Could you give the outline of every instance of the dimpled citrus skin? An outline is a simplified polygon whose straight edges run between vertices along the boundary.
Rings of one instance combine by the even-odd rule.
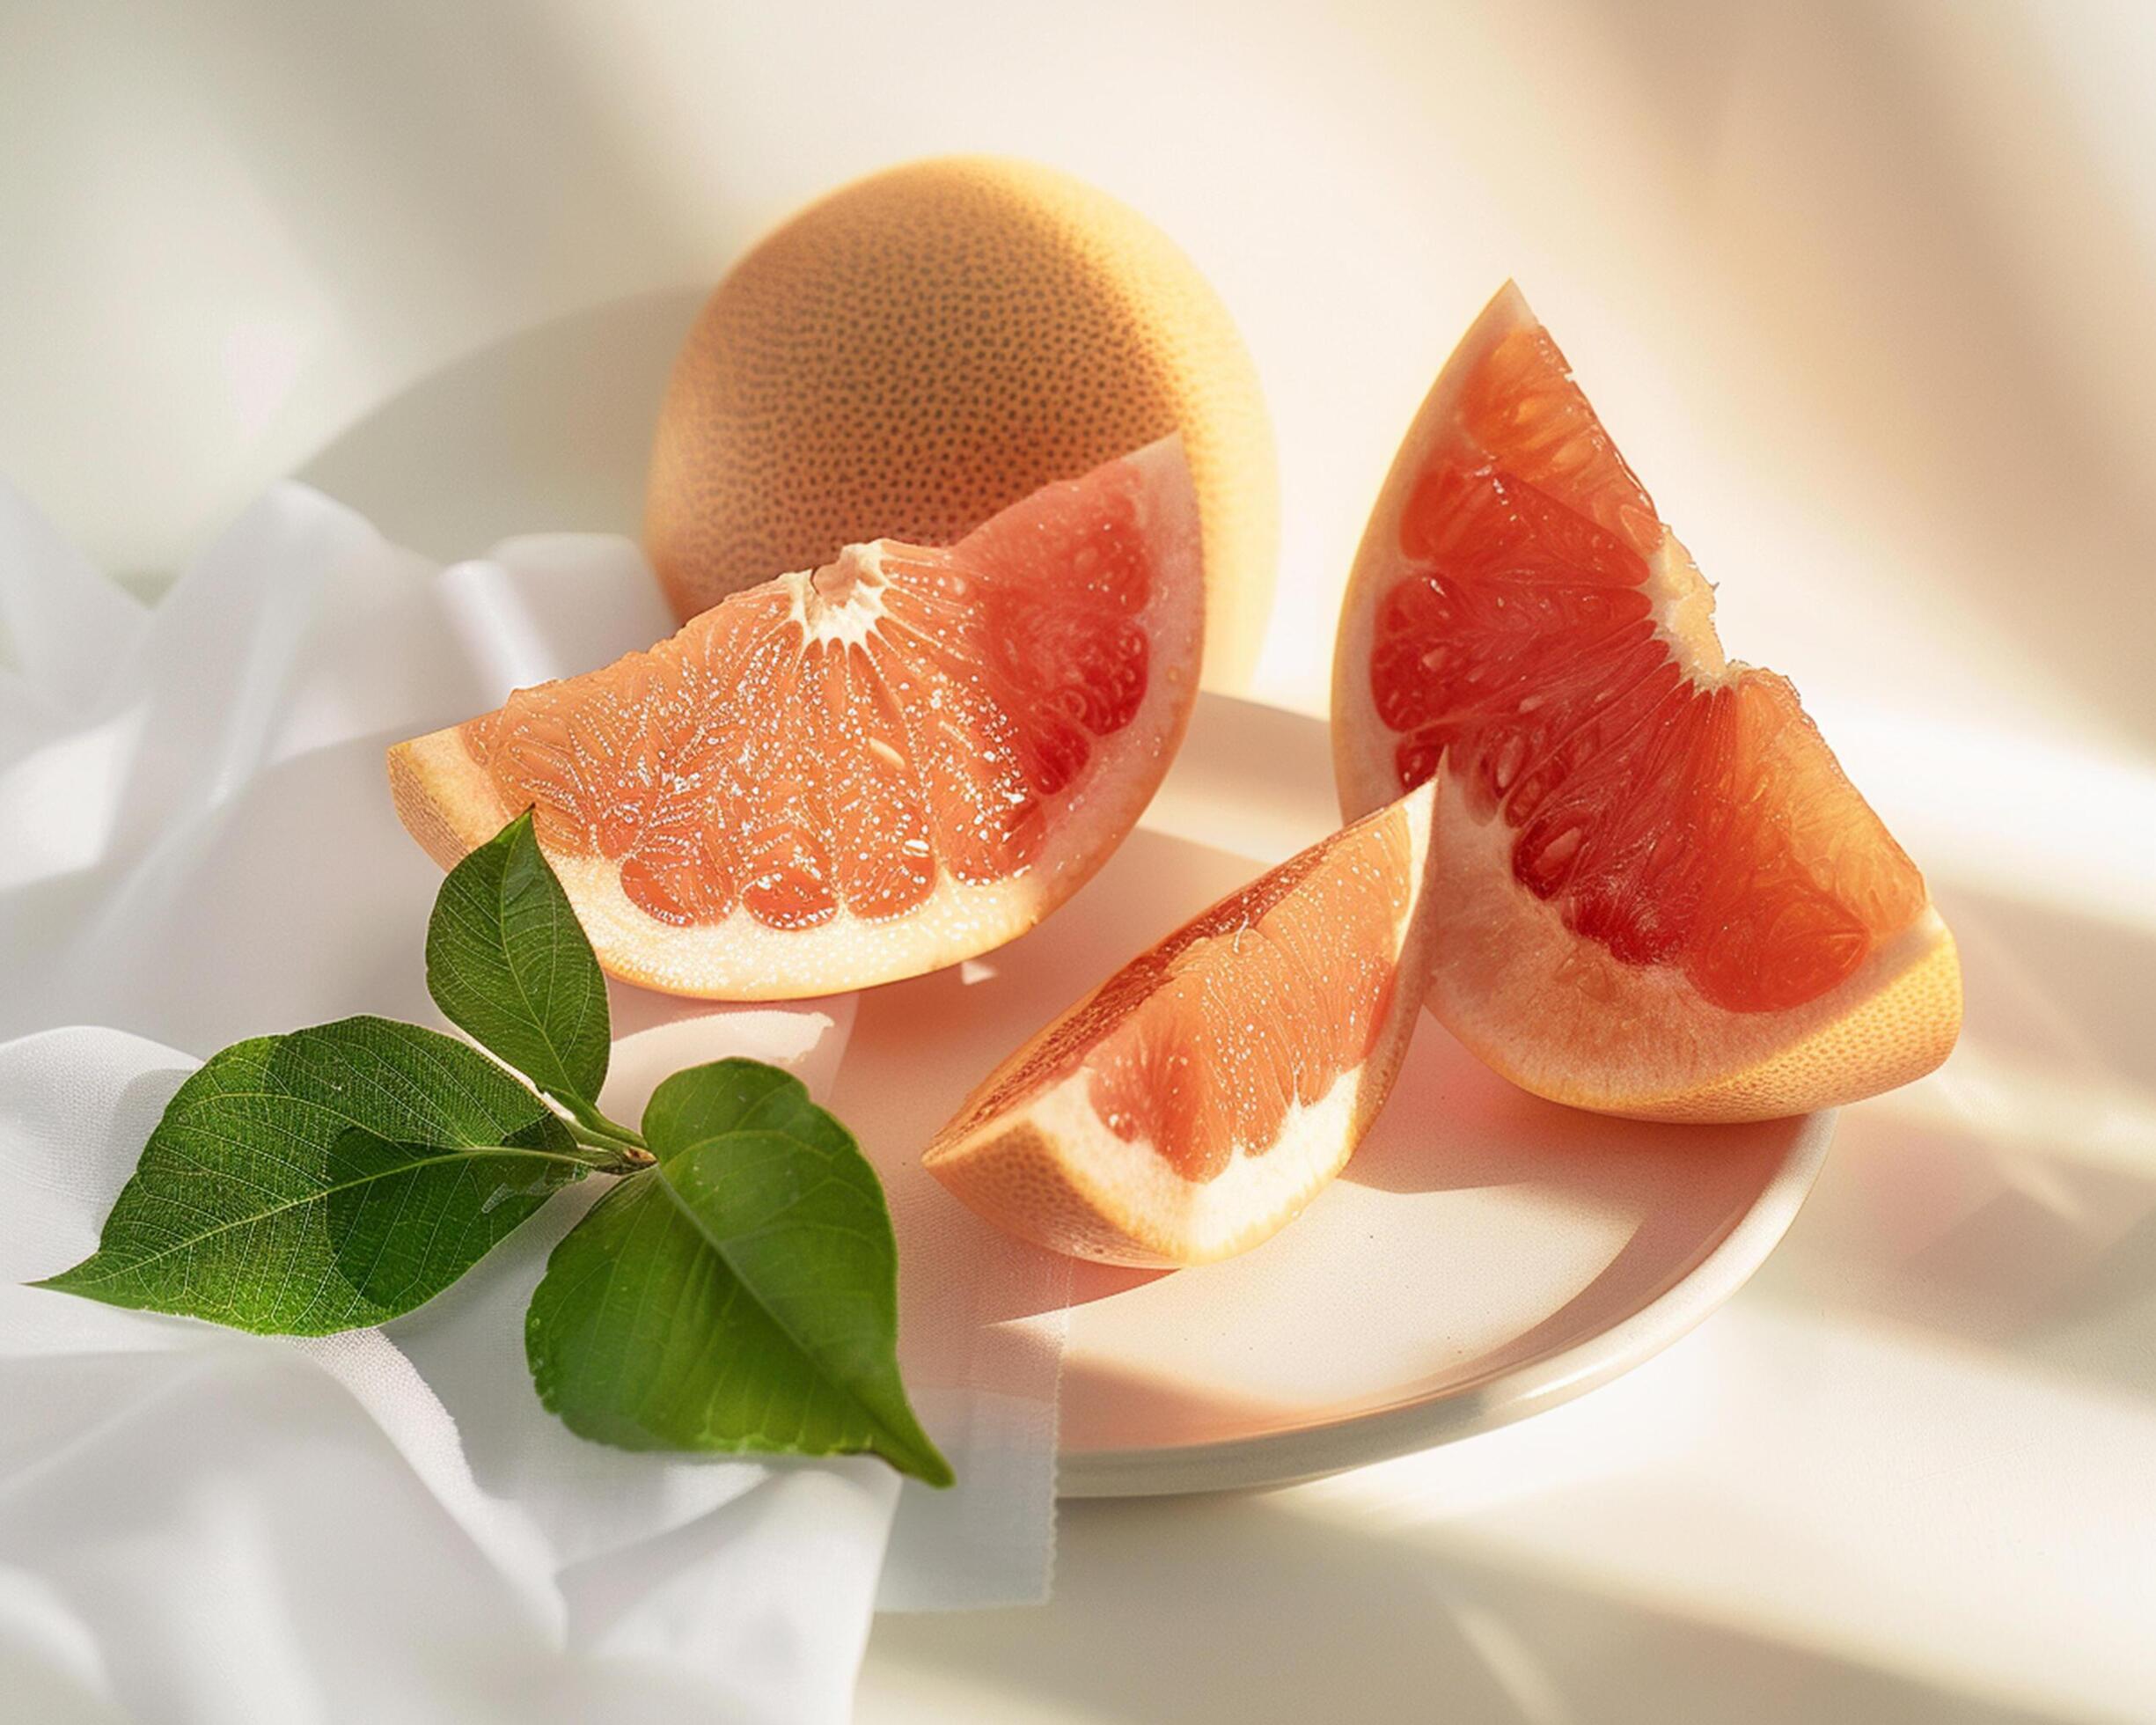
[[[1255,660],[1273,587],[1278,511],[1272,437],[1254,367],[1220,299],[1173,242],[1126,205],[1069,176],[1023,162],[963,156],[906,165],[841,187],[774,231],[737,264],[705,306],[678,360],[657,429],[647,502],[646,547],[678,615],[686,619],[746,585],[828,562],[842,545],[884,537],[943,546],[1038,488],[1180,430],[1199,495],[1207,587],[1205,682],[1237,687]]]

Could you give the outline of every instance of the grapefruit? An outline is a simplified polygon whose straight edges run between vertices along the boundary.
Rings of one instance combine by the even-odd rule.
[[[1002,1228],[1056,1251],[1113,1264],[1189,1266],[1226,1257],[1257,1244],[1295,1216],[1342,1166],[1385,1100],[1414,1027],[1430,949],[1423,901],[1434,790],[1426,787],[1313,846],[1219,902],[1130,963],[1024,1045],[983,1083],[925,1151],[924,1165],[969,1205]]]
[[[657,428],[648,492],[646,547],[681,618],[780,572],[828,563],[842,545],[887,535],[942,546],[1051,481],[1071,478],[1172,431],[1182,435],[1199,496],[1209,584],[1205,677],[1221,686],[1241,684],[1256,657],[1273,586],[1278,511],[1271,432],[1253,364],[1221,302],[1180,249],[1122,202],[1067,175],[1019,161],[965,156],[905,165],[840,188],[798,214],[749,251],[717,287],[679,354]]]
[[[1432,1009],[1494,1069],[1538,1095],[1598,1111],[1655,1119],[1742,1120],[1848,1103],[1920,1075],[1942,1061],[1959,1032],[1962,988],[1954,946],[1918,870],[1847,778],[1783,678],[1726,659],[1712,627],[1712,593],[1597,419],[1550,334],[1508,284],[1463,339],[1419,413],[1388,478],[1354,563],[1338,635],[1333,685],[1334,749],[1343,805],[1352,815],[1436,778]]]
[[[591,673],[517,692],[500,710],[395,746],[388,760],[396,806],[407,829],[446,867],[525,808],[603,966],[618,977],[676,994],[737,1000],[804,997],[910,976],[990,949],[1032,926],[1094,871],[1135,823],[1179,742],[1195,698],[1203,623],[1198,509],[1180,445],[1172,437],[1076,480],[1051,484],[943,549],[886,540],[849,547],[815,571],[787,575],[729,598],[656,646]]]

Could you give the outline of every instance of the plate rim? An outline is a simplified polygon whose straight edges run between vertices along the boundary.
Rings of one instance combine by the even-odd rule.
[[[1394,1406],[1278,1432],[1192,1444],[1069,1452],[1058,1448],[1056,1492],[1061,1499],[1138,1497],[1278,1487],[1302,1482],[1491,1431],[1567,1402],[1641,1364],[1687,1334],[1743,1287],[1787,1233],[1816,1183],[1837,1127],[1837,1109],[1805,1115],[1777,1168],[1749,1206],[1702,1259],[1660,1296],[1595,1334],[1478,1381],[1448,1387]]]

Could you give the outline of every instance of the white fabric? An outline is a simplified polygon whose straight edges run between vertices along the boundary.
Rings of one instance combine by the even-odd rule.
[[[900,1237],[902,1357],[922,1416],[961,1475],[950,1494],[906,1487],[872,1460],[792,1464],[635,1457],[579,1442],[539,1408],[523,1364],[521,1312],[550,1247],[595,1191],[561,1200],[438,1301],[384,1330],[305,1342],[257,1339],[20,1287],[81,1259],[165,1102],[195,1061],[237,1038],[368,1010],[439,1024],[423,990],[422,941],[438,873],[397,826],[382,776],[385,744],[496,704],[510,688],[599,664],[667,630],[649,572],[627,541],[592,535],[523,540],[446,570],[388,545],[360,518],[304,486],[268,494],[152,608],[105,581],[0,485],[0,612],[15,669],[0,672],[0,1695],[34,1698],[33,1716],[248,1721],[649,1718],[661,1707],[734,1721],[843,1718],[873,1604],[948,1607],[1040,1597],[1047,1582],[1064,1268],[979,1225],[919,1172],[918,1135],[950,1101],[874,1077],[848,1117],[884,1175]],[[827,1099],[848,1069],[853,996],[776,1009],[705,1008],[617,987],[609,1110],[633,1119],[654,1083],[680,1066],[737,1052],[789,1064]]]

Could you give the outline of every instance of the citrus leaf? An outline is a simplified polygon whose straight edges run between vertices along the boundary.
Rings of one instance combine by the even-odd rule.
[[[425,942],[429,992],[451,1022],[542,1090],[568,1103],[594,1108],[609,1066],[610,1027],[605,979],[560,883],[539,848],[528,811],[466,856],[448,875],[436,898]]]
[[[906,1398],[896,1360],[896,1248],[879,1182],[850,1134],[788,1074],[753,1061],[730,1060],[679,1072],[659,1087],[643,1117],[643,1133],[659,1163],[618,1184],[555,1249],[528,1312],[527,1355],[541,1400],[582,1435],[627,1448],[825,1454],[869,1451],[934,1486],[951,1483],[950,1467],[920,1427]]]
[[[41,1285],[118,1305],[191,1316],[257,1332],[317,1334],[378,1324],[421,1304],[458,1278],[564,1184],[582,1177],[591,1161],[555,1114],[507,1072],[466,1045],[437,1032],[374,1017],[357,1017],[228,1046],[189,1077],[171,1100],[105,1224],[97,1252]]]

